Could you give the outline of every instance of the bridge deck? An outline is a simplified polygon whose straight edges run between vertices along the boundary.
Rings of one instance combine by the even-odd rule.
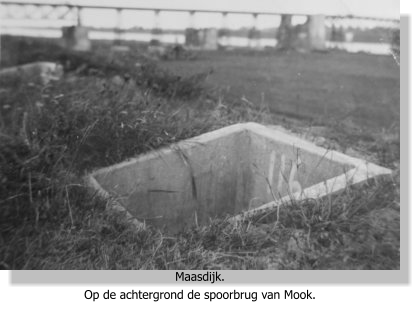
[[[141,7],[125,5],[121,6],[111,6],[99,5],[85,4],[81,5],[77,4],[33,2],[6,1],[2,1],[0,4],[4,6],[10,5],[29,6],[38,6],[61,7],[75,7],[81,9],[102,9],[125,10],[150,11],[178,12],[203,13],[232,14],[240,14],[261,15],[280,16],[284,14],[288,14],[296,16],[307,16],[312,14],[306,14],[286,12],[253,11],[237,10],[218,10],[204,9],[160,8]],[[372,20],[392,22],[400,22],[396,19],[383,18],[367,17],[347,15],[327,15],[326,18],[346,18],[353,19]]]

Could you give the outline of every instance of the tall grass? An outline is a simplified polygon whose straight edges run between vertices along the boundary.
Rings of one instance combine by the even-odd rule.
[[[22,55],[22,62],[37,60],[58,61],[66,67],[66,79],[45,86],[21,80],[4,81],[0,95],[0,202],[2,247],[0,257],[1,264],[6,268],[19,268],[58,267],[60,264],[49,264],[49,259],[33,261],[32,255],[38,251],[45,255],[44,245],[67,236],[85,229],[85,218],[104,210],[106,203],[94,197],[83,187],[80,177],[90,170],[118,162],[147,151],[191,137],[235,121],[239,115],[232,115],[228,109],[220,110],[218,101],[213,100],[203,83],[208,73],[182,78],[159,69],[156,64],[140,56],[126,55],[123,59],[108,57],[103,52],[94,54],[66,53],[57,47],[49,54],[42,50]],[[80,262],[76,267],[97,267],[94,263],[85,265]],[[132,67],[131,62],[140,64]],[[74,267],[71,263],[64,267]]]
[[[165,235],[151,227],[136,232],[119,214],[106,210],[107,203],[84,187],[80,177],[94,168],[110,165],[147,151],[230,124],[242,121],[272,121],[266,105],[259,107],[247,100],[231,105],[218,92],[207,88],[205,81],[210,71],[184,78],[160,69],[157,64],[139,55],[112,56],[99,51],[93,54],[67,53],[57,48],[48,53],[41,46],[19,56],[19,63],[37,60],[59,61],[66,67],[65,79],[44,86],[21,81],[1,84],[0,104],[0,267],[7,269],[252,269],[369,268],[390,269],[399,267],[399,207],[398,180],[372,184],[356,191],[345,192],[329,206],[329,201],[309,201],[281,208],[279,225],[269,223],[268,218],[230,224],[227,219],[214,219],[209,225],[187,230],[175,236]]]

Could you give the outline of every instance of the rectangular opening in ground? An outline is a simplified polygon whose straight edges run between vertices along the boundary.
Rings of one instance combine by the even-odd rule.
[[[100,186],[112,196],[136,218],[149,224],[175,232],[193,224],[204,225],[212,218],[234,215],[257,207],[272,201],[276,198],[285,196],[342,174],[354,166],[332,161],[326,154],[320,155],[298,147],[290,141],[283,141],[256,133],[242,125],[230,130],[224,129],[208,133],[197,138],[182,142],[174,146],[147,154],[136,159],[97,171],[92,175]]]

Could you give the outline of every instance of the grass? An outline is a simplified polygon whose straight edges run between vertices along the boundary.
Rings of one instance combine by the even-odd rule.
[[[399,175],[397,170],[393,178],[367,184],[321,200],[311,200],[280,207],[280,221],[276,223],[276,213],[231,225],[226,218],[213,220],[208,226],[190,229],[174,236],[166,235],[151,227],[136,232],[121,215],[107,210],[107,203],[88,190],[80,179],[85,173],[95,168],[109,165],[150,150],[236,122],[254,121],[272,124],[285,119],[285,125],[297,133],[305,132],[313,123],[308,119],[294,120],[286,115],[268,113],[269,109],[274,110],[271,97],[284,88],[281,99],[296,89],[305,90],[300,96],[300,102],[311,93],[321,93],[323,85],[313,78],[321,73],[329,80],[341,75],[341,85],[360,85],[345,80],[356,79],[372,85],[375,93],[392,104],[391,108],[366,101],[365,87],[359,91],[358,103],[379,113],[388,112],[391,120],[397,117],[399,81],[388,59],[361,55],[357,57],[345,54],[307,55],[300,54],[278,55],[232,55],[220,53],[203,55],[191,65],[187,62],[169,62],[170,72],[136,52],[120,57],[98,49],[93,54],[69,53],[55,47],[52,53],[48,42],[33,41],[30,51],[9,59],[4,65],[39,60],[59,61],[65,65],[66,73],[64,79],[44,86],[20,81],[2,82],[0,97],[0,267],[7,269],[399,269]],[[342,150],[353,149],[377,163],[397,169],[399,161],[399,141],[395,124],[386,128],[380,125],[380,119],[371,125],[361,125],[362,117],[356,117],[354,124],[324,121],[326,141]],[[262,69],[273,59],[286,68],[282,78]],[[285,81],[279,89],[271,88],[272,82],[260,88],[255,87],[270,74],[273,80],[281,78]],[[29,44],[27,40],[16,41],[9,37],[2,49]],[[288,73],[293,68],[303,71],[303,86]],[[239,83],[238,87],[222,88],[213,82],[213,75],[218,84]],[[213,73],[203,63],[207,61],[218,66]],[[337,70],[330,76],[325,72],[331,64]],[[326,66],[314,69],[314,64],[327,62]],[[264,99],[259,99],[259,91],[264,91]],[[326,98],[325,104],[330,105],[332,99]],[[172,72],[174,66],[184,69]],[[374,68],[374,60],[381,65]],[[335,93],[334,98],[345,98]]]
[[[77,191],[77,198],[73,197],[75,225],[71,226],[67,213],[58,218],[62,224],[60,228],[52,226],[43,226],[36,232],[27,227],[11,239],[13,248],[7,248],[16,255],[10,256],[17,263],[24,263],[22,268],[37,269],[269,269],[395,269],[399,267],[399,206],[394,207],[397,196],[393,182],[387,182],[379,185],[379,189],[368,187],[351,193],[340,198],[346,200],[333,203],[331,209],[328,201],[312,201],[281,208],[280,223],[276,225],[274,219],[265,218],[261,221],[246,222],[233,226],[225,220],[215,220],[207,227],[187,231],[174,237],[161,234],[151,228],[138,232],[128,227],[122,218],[104,211],[104,205],[90,196],[81,195]],[[26,237],[21,237],[23,233],[27,233]]]
[[[298,54],[299,53],[280,53],[268,51],[255,53],[251,52],[230,53],[226,52],[206,52],[193,62],[181,61],[162,62],[163,67],[184,76],[204,70],[213,70],[213,74],[208,79],[208,83],[214,86],[222,85],[223,89],[223,95],[230,101],[240,101],[242,97],[254,102],[264,101],[273,112],[329,125],[329,118],[336,122],[348,122],[352,120],[359,126],[375,128],[388,127],[394,123],[399,123],[399,107],[400,71],[395,59],[385,56],[379,56],[363,54],[349,54],[341,52]]]

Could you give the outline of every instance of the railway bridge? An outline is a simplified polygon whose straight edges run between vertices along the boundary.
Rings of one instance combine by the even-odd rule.
[[[326,33],[326,27],[332,29],[331,36],[337,40],[344,40],[343,29],[358,23],[363,25],[370,24],[385,28],[395,28],[399,26],[399,20],[379,18],[335,15],[331,16],[318,15],[294,14],[265,11],[223,10],[163,8],[157,8],[130,6],[112,6],[85,4],[55,3],[12,1],[1,1],[1,27],[6,30],[12,27],[16,29],[28,28],[25,21],[42,21],[42,25],[36,28],[40,30],[51,30],[62,31],[63,36],[70,40],[88,42],[88,33],[92,27],[86,27],[82,12],[91,11],[112,11],[116,13],[116,22],[114,27],[101,27],[93,31],[110,31],[114,33],[117,41],[121,40],[126,33],[131,33],[138,30],[126,29],[123,25],[124,13],[129,12],[153,12],[153,25],[150,33],[153,40],[158,41],[165,31],[161,26],[161,15],[166,12],[188,14],[188,27],[184,31],[186,39],[185,43],[191,45],[198,45],[201,38],[201,29],[196,29],[196,16],[201,13],[220,15],[222,20],[220,24],[213,24],[213,31],[204,32],[206,39],[214,41],[210,44],[216,48],[218,41],[227,44],[230,33],[228,25],[230,15],[247,15],[251,16],[252,23],[247,34],[250,48],[259,46],[260,35],[259,20],[260,16],[269,16],[276,17],[277,23],[277,29],[275,39],[277,48],[284,48],[325,49]],[[301,25],[294,25],[293,19],[299,17],[304,17],[305,23]],[[137,27],[142,27],[139,17]],[[90,44],[84,44],[86,49]]]

